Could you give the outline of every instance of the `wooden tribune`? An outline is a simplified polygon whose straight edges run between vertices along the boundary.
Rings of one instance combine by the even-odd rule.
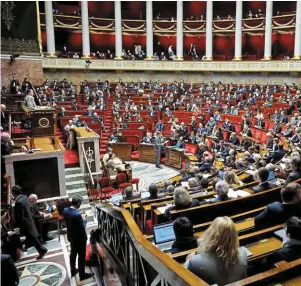
[[[167,146],[166,149],[166,154],[165,152],[166,160],[165,165],[180,169],[182,168],[182,163],[184,155],[184,150],[180,150],[172,148]]]
[[[126,143],[112,143],[112,144],[113,153],[116,153],[119,158],[124,161],[129,161],[131,160],[131,156],[132,144]]]
[[[154,145],[150,144],[140,144],[139,147],[139,161],[147,162],[152,163],[156,163],[156,152],[154,148]]]
[[[56,110],[54,109],[37,108],[37,109],[30,111],[29,110],[29,114],[32,118],[32,137],[37,136],[54,135],[56,126],[55,122],[56,116]]]

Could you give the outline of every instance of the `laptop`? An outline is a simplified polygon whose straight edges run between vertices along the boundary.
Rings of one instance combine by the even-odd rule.
[[[288,237],[286,235],[286,231],[285,229],[281,229],[276,231],[275,230],[274,234],[276,237],[282,240]]]
[[[269,176],[267,181],[271,181],[276,180],[276,179],[275,175],[273,171],[269,171]]]
[[[120,201],[124,200],[123,199],[123,197],[122,193],[120,193],[112,195],[111,200],[112,203],[117,206],[120,206]]]
[[[141,197],[141,199],[142,199],[150,197],[150,193],[148,191],[144,191],[140,193]]]
[[[154,241],[156,246],[162,251],[170,250],[172,247],[172,245],[175,240],[175,235],[173,227],[173,222],[171,222],[169,223],[161,224],[153,226]]]

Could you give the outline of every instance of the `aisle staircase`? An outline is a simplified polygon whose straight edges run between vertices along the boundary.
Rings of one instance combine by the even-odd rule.
[[[85,183],[83,179],[83,175],[80,168],[76,166],[76,168],[65,168],[66,188],[67,194],[70,200],[71,200],[74,195],[78,195],[82,196],[84,200],[83,201],[80,210],[85,210],[87,215],[87,223],[90,224],[94,223],[93,210],[88,198],[87,191]]]
[[[107,102],[107,106],[106,111],[104,118],[104,124],[106,131],[101,133],[100,144],[100,153],[101,155],[106,153],[106,149],[108,142],[108,137],[110,136],[112,129],[112,123],[111,125],[113,118],[112,111],[113,99],[114,101],[113,95],[111,95]]]

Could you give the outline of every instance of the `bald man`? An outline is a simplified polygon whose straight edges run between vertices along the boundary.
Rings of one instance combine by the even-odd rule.
[[[36,194],[31,194],[28,199],[29,201],[30,206],[30,210],[36,226],[37,230],[40,230],[39,220],[42,219],[46,218],[51,216],[51,214],[46,214],[40,211],[39,206],[37,203],[38,197]],[[42,233],[40,233],[40,235],[42,239],[42,241],[49,241],[55,238],[53,237],[48,235],[49,225],[49,223],[44,223],[42,229]]]

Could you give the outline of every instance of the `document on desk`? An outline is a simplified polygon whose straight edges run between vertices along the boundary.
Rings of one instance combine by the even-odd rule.
[[[167,208],[174,206],[172,204],[168,204],[168,205],[162,207],[158,207],[157,210],[162,214],[164,214],[166,210],[167,209],[169,209]]]
[[[242,190],[238,190],[234,192],[236,193],[238,197],[245,197],[250,196],[250,193]]]
[[[189,187],[188,184],[188,182],[181,182],[182,187]]]
[[[253,176],[256,171],[254,170],[248,170],[244,172],[246,173]]]
[[[238,196],[238,195],[233,189],[229,189],[228,196],[230,198],[237,198]]]

